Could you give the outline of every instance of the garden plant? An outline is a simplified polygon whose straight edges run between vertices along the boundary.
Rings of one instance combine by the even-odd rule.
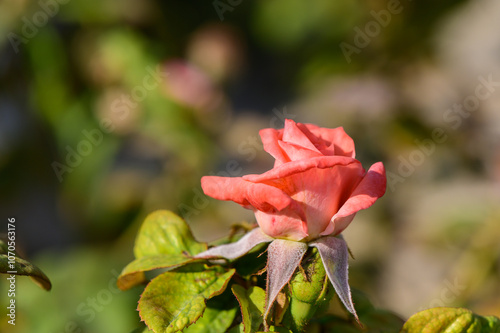
[[[209,245],[195,240],[186,221],[169,211],[155,211],[146,218],[137,236],[134,249],[135,260],[125,267],[117,282],[122,291],[140,284],[147,284],[138,303],[139,314],[146,327],[139,328],[137,332],[338,332],[386,332],[473,333],[500,332],[500,320],[493,316],[480,316],[467,309],[441,307],[428,309],[417,313],[405,321],[390,311],[375,308],[361,290],[351,290],[348,280],[348,262],[352,256],[342,233],[353,221],[358,211],[369,208],[386,192],[386,175],[383,163],[377,162],[366,171],[355,157],[354,142],[341,127],[329,129],[310,124],[301,124],[288,119],[283,129],[263,128],[260,133],[264,148],[275,160],[273,168],[265,173],[233,177],[206,176],[200,181],[205,194],[216,199],[233,201],[254,212],[258,226],[254,228],[239,227],[246,233],[232,232],[230,236]],[[339,300],[344,312],[335,307],[335,299]]]

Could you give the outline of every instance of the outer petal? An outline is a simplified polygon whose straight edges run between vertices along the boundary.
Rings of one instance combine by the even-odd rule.
[[[304,218],[299,217],[293,209],[285,209],[284,211],[272,213],[266,213],[259,211],[255,211],[255,216],[258,223],[263,232],[272,237],[277,238],[281,238],[296,241],[300,241],[308,236],[307,229],[307,225]]]
[[[333,216],[329,225],[321,235],[327,235],[331,234],[336,235],[346,228],[358,211],[370,207],[379,198],[384,195],[386,188],[386,178],[384,165],[380,162],[373,164],[357,187],[335,215]]]
[[[263,233],[260,228],[257,228],[244,235],[241,239],[236,242],[222,245],[211,248],[201,253],[197,254],[194,258],[200,258],[205,259],[221,257],[231,260],[242,256],[249,252],[253,248],[259,244],[266,242],[272,242],[274,239]]]
[[[325,157],[289,162],[261,175],[244,176],[244,179],[248,179],[254,182],[264,182],[274,187],[279,188],[297,203],[294,205],[290,205],[284,210],[270,214],[263,214],[256,212],[257,221],[266,233],[274,237],[284,238],[299,241],[305,238],[310,239],[316,238],[329,226],[332,217],[344,203],[366,173],[359,162],[348,157],[325,156]],[[297,205],[303,209],[297,209]]]
[[[282,178],[266,182],[279,188],[290,196],[296,203],[279,212],[264,213],[256,212],[257,221],[265,233],[276,238],[282,238],[299,241],[306,239],[316,239],[329,225],[332,217],[344,203],[362,179],[365,172],[359,163],[353,163],[348,165],[322,169],[314,168]]]
[[[219,200],[231,200],[247,208],[253,207],[261,211],[267,212],[277,210],[279,211],[294,203],[292,198],[278,188],[266,184],[249,182],[242,178],[238,177],[232,178],[228,177],[206,176],[201,179],[202,188],[205,194]]]
[[[306,216],[308,239],[315,239],[327,228],[333,215],[337,212],[342,205],[362,178],[365,172],[360,164],[351,164],[346,166],[337,166],[333,168],[321,169],[311,169],[305,172],[290,177],[295,185],[295,189],[296,193],[290,193],[285,190],[294,200],[302,203],[305,216]]]
[[[323,232],[320,233],[321,236],[329,235],[333,236],[338,235],[344,230],[347,228],[354,218],[356,214],[357,213],[354,213],[350,215],[345,217],[338,217],[334,216],[331,221]]]

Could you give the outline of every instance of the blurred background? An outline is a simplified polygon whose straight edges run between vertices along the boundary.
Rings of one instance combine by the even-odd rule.
[[[49,293],[36,287],[28,278],[17,278],[17,326],[8,325],[6,315],[0,318],[0,332],[68,333],[129,332],[140,325],[136,307],[141,288],[120,292],[115,287],[116,276],[131,259],[134,237],[145,215],[157,209],[169,209],[185,217],[199,241],[212,241],[227,234],[232,224],[255,221],[252,213],[231,202],[218,202],[201,195],[200,178],[204,175],[238,176],[269,170],[274,160],[262,150],[258,130],[267,127],[282,128],[285,117],[325,127],[343,126],[356,143],[357,157],[367,169],[375,161],[383,161],[389,174],[387,194],[367,211],[360,212],[344,234],[356,259],[351,261],[351,285],[368,293],[376,305],[395,311],[403,317],[433,306],[466,306],[483,315],[500,315],[500,3],[494,0],[444,1],[379,0],[363,1],[341,0],[203,1],[107,0],[92,2],[80,0],[0,1],[0,233],[6,232],[8,216],[17,218],[17,249],[50,277],[54,288]],[[0,279],[0,307],[7,306],[7,281]]]

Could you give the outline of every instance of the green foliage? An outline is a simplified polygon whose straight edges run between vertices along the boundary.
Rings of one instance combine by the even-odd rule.
[[[200,243],[195,240],[186,222],[172,212],[166,211],[158,211],[149,215],[144,222],[137,237],[134,249],[136,259],[124,269],[117,282],[120,288],[127,289],[137,284],[145,281],[144,272],[160,268],[165,268],[169,270],[153,279],[146,287],[140,299],[138,309],[142,319],[154,332],[174,332],[182,330],[189,333],[206,332],[224,332],[232,323],[237,311],[235,304],[227,300],[221,304],[219,300],[212,300],[207,304],[207,300],[224,292],[231,278],[235,274],[235,269],[226,269],[220,266],[191,265],[182,270],[171,271],[183,265],[196,262],[191,256],[206,250],[206,244]]]
[[[220,332],[243,333],[261,332],[264,328],[264,315],[266,304],[266,291],[262,288],[264,281],[258,278],[258,274],[264,263],[266,257],[260,255],[264,248],[258,247],[240,258],[228,261],[208,260],[212,265],[200,264],[201,259],[192,259],[193,255],[205,250],[207,245],[196,242],[193,237],[186,223],[178,216],[168,211],[157,211],[147,217],[139,232],[134,249],[136,259],[125,268],[118,280],[118,285],[122,288],[127,288],[145,280],[144,272],[159,268],[168,270],[153,279],[146,287],[140,299],[138,309],[142,319],[153,332],[173,332],[182,331],[190,333]],[[342,332],[361,332],[359,326],[352,320],[330,315],[314,319],[318,309],[325,310],[334,291],[331,286],[317,248],[311,248],[299,268],[295,272],[279,300],[273,314],[274,319],[268,328],[269,332],[301,332],[308,329],[332,328],[336,333],[340,327]],[[398,332],[404,322],[391,313],[375,309],[364,295],[355,292],[354,297],[357,309],[369,332],[383,329],[388,332]],[[226,289],[230,282],[235,299]],[[241,317],[235,317],[238,310],[238,303]]]
[[[265,307],[265,303],[266,295],[264,290],[256,286],[251,287],[247,289],[239,285],[232,285],[232,291],[238,300],[241,311],[243,323],[242,333],[249,333],[257,331],[263,323],[263,315]]]
[[[266,256],[260,256],[263,247],[257,247],[240,258],[233,260],[193,259],[193,256],[208,249],[206,245],[195,240],[186,222],[172,212],[158,210],[147,217],[138,234],[134,249],[136,259],[124,269],[117,283],[123,289],[145,281],[144,272],[160,268],[167,270],[150,281],[140,298],[138,309],[141,318],[149,328],[138,328],[135,332],[169,333],[182,331],[189,333],[246,333],[261,332],[265,328],[264,317],[267,295],[263,288],[264,282],[259,276]],[[357,323],[354,314],[340,315],[329,312],[329,301],[334,293],[320,254],[321,249],[311,248],[295,271],[286,287],[281,291],[273,312],[268,318],[268,332],[285,332],[372,333],[417,333],[479,333],[500,332],[500,320],[495,317],[481,317],[466,309],[436,308],[417,313],[406,322],[390,311],[375,308],[365,294],[357,290],[352,290],[352,299],[362,327]],[[242,316],[237,316],[238,308]]]
[[[206,300],[222,293],[236,270],[231,270],[227,271],[217,266],[197,272],[167,272],[160,275],[151,281],[146,288],[140,299],[138,309],[142,320],[145,321],[149,328],[158,333],[163,332],[168,333],[182,330],[197,321],[206,309]]]
[[[488,333],[496,333],[500,332],[500,319],[493,316],[488,316],[484,317],[475,314],[470,310],[462,308],[452,308],[440,307],[422,311],[412,316],[405,324],[401,332],[404,333]]]
[[[38,267],[24,259],[20,257],[16,251],[9,251],[7,243],[0,239],[0,273],[6,274],[21,275],[30,276],[37,285],[46,290],[50,290],[52,287],[51,283],[49,279]],[[13,261],[9,260],[13,258]]]
[[[184,333],[213,333],[226,332],[232,323],[237,313],[238,309],[233,296],[227,289],[221,296],[213,298],[207,301],[207,307],[201,318],[200,318],[192,325],[183,330]]]
[[[195,240],[186,222],[170,211],[157,211],[150,214],[144,222],[139,232],[135,243],[134,252],[136,259],[124,268],[118,280],[118,285],[120,289],[125,290],[130,288],[145,281],[144,272],[160,268],[165,268],[172,269],[193,261],[191,256],[206,250],[206,245]]]
[[[152,213],[147,217],[142,226],[137,237],[134,248],[134,253],[137,258],[159,254],[165,254],[169,255],[186,253],[192,255],[196,254],[202,251],[206,250],[206,246],[196,241],[193,237],[189,227],[184,220],[175,214],[169,211],[160,210]]]

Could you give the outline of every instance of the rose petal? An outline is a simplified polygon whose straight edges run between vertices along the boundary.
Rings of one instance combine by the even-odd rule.
[[[357,212],[367,208],[374,204],[377,199],[384,195],[386,188],[386,183],[385,168],[381,162],[374,163],[359,184],[339,210],[333,217],[329,225],[321,235],[327,235],[332,233],[337,234],[346,228],[352,219]],[[349,217],[352,216],[349,221],[348,217]],[[336,226],[337,222],[340,226]]]
[[[327,156],[331,156],[336,155],[332,140],[327,139],[326,141],[322,136],[323,131],[328,129],[324,129],[312,124],[304,124],[298,123],[297,125],[301,130],[309,139],[321,153],[323,155]],[[329,149],[331,145],[333,148]]]
[[[293,161],[279,166],[272,169],[271,170],[259,175],[253,174],[243,176],[242,179],[254,182],[260,182],[287,177],[287,176],[308,170],[312,168],[324,169],[333,167],[339,165],[347,165],[356,163],[360,164],[360,162],[352,158],[341,156],[326,156],[322,157],[317,157],[305,160]]]
[[[322,236],[330,235],[333,236],[339,235],[342,231],[346,229],[355,217],[356,213],[354,213],[350,215],[345,217],[336,217],[335,215],[324,230],[324,231],[319,234]]]
[[[334,164],[324,168],[316,168],[317,163],[313,163],[313,167],[304,171],[300,167],[295,168],[294,172],[275,179],[263,180],[256,177],[251,181],[262,181],[271,186],[278,188],[291,197],[295,201],[279,212],[256,212],[256,217],[259,224],[267,234],[277,238],[284,238],[299,241],[305,238],[312,239],[317,238],[329,225],[332,217],[349,197],[362,178],[365,172],[360,163],[355,163],[349,158],[342,157],[342,161],[353,162],[345,164]],[[279,168],[295,165],[299,166],[304,164],[300,161],[286,163]],[[331,161],[338,162],[338,158],[322,157]]]
[[[281,140],[283,134],[283,130],[278,130],[270,128],[266,128],[268,129],[263,129],[259,131],[260,136],[263,143],[264,150],[268,153],[275,158],[275,166],[285,163],[291,161],[286,154],[281,148],[278,143],[278,140]]]
[[[282,141],[278,141],[279,145],[286,154],[291,161],[299,160],[303,159],[307,159],[315,157],[320,157],[324,155],[319,152],[320,151],[314,150],[310,150],[306,148],[295,145],[296,144],[289,143]]]
[[[320,153],[315,146],[308,137],[297,125],[294,121],[290,119],[286,119],[285,124],[282,141],[288,142],[307,149]]]
[[[355,158],[355,149],[354,142],[350,136],[346,134],[345,130],[341,127],[331,129],[318,127],[314,125],[309,128],[312,134],[324,141],[330,144],[324,148],[319,150],[325,155],[330,155],[345,156]]]
[[[284,189],[284,192],[288,194],[296,201],[302,203],[304,213],[306,218],[307,226],[306,231],[310,239],[317,238],[327,227],[330,223],[331,218],[339,209],[354,189],[361,179],[365,172],[360,164],[354,163],[344,166],[337,166],[332,168],[322,169],[311,169],[305,172],[293,175],[290,182],[294,184],[295,194]]]
[[[219,200],[228,200],[233,201],[247,208],[254,208],[264,212],[268,212],[276,210],[280,211],[290,205],[294,205],[294,200],[289,196],[278,188],[266,184],[249,182],[239,177],[230,178],[230,177],[206,176],[201,179],[202,188],[205,194]]]
[[[300,217],[301,213],[303,215],[301,207],[294,209],[292,206],[279,212],[271,213],[267,213],[256,210],[255,215],[257,221],[263,232],[272,237],[298,241],[308,237],[306,220],[304,217]]]
[[[297,204],[291,204],[279,213],[273,212],[269,216],[256,212],[257,221],[266,233],[274,237],[284,238],[299,241],[305,238],[312,239],[317,238],[330,225],[332,217],[344,203],[362,178],[365,172],[361,165],[358,161],[347,157],[327,156],[323,157],[290,162],[275,168],[261,175],[249,175],[242,177],[253,182],[263,182],[281,190],[292,198]],[[303,209],[298,209],[297,205]]]

